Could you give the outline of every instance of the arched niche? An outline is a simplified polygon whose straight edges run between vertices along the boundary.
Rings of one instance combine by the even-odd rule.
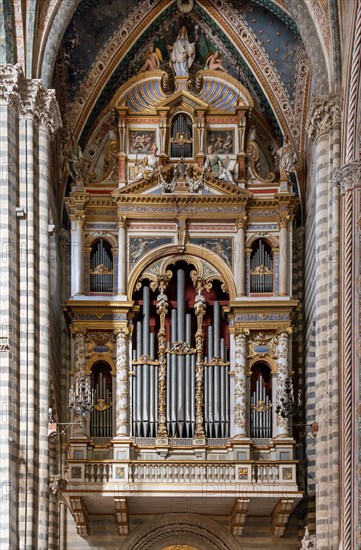
[[[174,513],[172,514],[166,514],[149,519],[130,534],[125,543],[121,547],[122,550],[164,550],[168,547],[181,546],[197,550],[240,550],[242,548],[236,540],[228,531],[212,520],[196,514]]]
[[[233,274],[231,270],[225,262],[215,253],[207,249],[207,250],[197,245],[191,245],[185,246],[185,252],[180,254],[177,245],[164,246],[160,249],[151,251],[143,257],[141,261],[135,266],[130,275],[128,283],[128,298],[131,300],[135,288],[138,282],[145,276],[151,279],[147,274],[152,266],[153,278],[155,280],[158,273],[165,273],[167,266],[180,260],[197,265],[209,266],[213,279],[218,279],[224,286],[226,292],[228,292],[230,301],[235,300],[237,294]]]

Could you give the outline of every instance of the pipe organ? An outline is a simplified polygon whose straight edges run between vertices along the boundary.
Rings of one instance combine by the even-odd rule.
[[[250,398],[251,412],[251,425],[250,434],[252,438],[270,438],[272,435],[272,403],[268,394],[267,396],[266,383],[261,373],[256,381],[254,392],[251,392]]]
[[[113,292],[113,258],[110,245],[101,238],[92,248],[90,263],[90,292],[109,293]]]
[[[172,123],[172,133],[170,157],[175,158],[188,158],[192,157],[192,139],[193,135],[192,122],[189,116],[182,113],[180,113],[173,118]]]
[[[113,395],[111,378],[107,377],[105,373],[99,372],[97,377],[93,376],[94,380],[93,384],[92,384],[94,407],[91,413],[90,426],[90,432],[93,437],[112,437],[113,433],[113,424],[112,420],[113,410],[112,395]]]
[[[256,508],[256,500],[262,500],[262,513],[270,513],[297,498],[296,467],[293,457],[294,442],[286,412],[295,409],[289,389],[294,367],[290,359],[297,354],[289,350],[293,321],[298,304],[287,291],[292,287],[292,251],[281,257],[282,244],[292,243],[292,228],[297,201],[290,184],[276,182],[273,172],[262,178],[257,167],[267,165],[256,140],[255,126],[248,124],[254,104],[249,92],[228,73],[200,71],[197,85],[188,87],[188,78],[174,83],[184,86],[172,95],[162,83],[162,70],[140,74],[121,87],[113,103],[118,115],[118,141],[115,128],[97,134],[97,158],[106,135],[111,134],[109,164],[104,178],[75,184],[65,201],[72,226],[72,295],[64,308],[73,338],[71,383],[83,376],[90,378],[96,395],[89,422],[71,417],[75,424],[69,441],[70,488],[97,483],[107,488],[101,496],[110,510],[110,498],[129,500],[131,514],[137,507],[138,496],[149,501],[149,509],[166,509],[174,494],[180,510],[186,498],[193,508],[207,486],[215,487],[214,494],[237,517],[238,506]],[[134,179],[135,167],[140,160],[150,171]],[[219,168],[227,163],[227,170],[204,171],[206,159]],[[208,147],[214,143],[222,144],[213,157]],[[217,508],[209,494],[210,514]],[[182,484],[182,498],[177,498],[177,483]],[[240,492],[246,489],[247,497],[238,503]]]
[[[273,259],[268,247],[262,239],[259,239],[257,244],[254,248],[251,257],[251,293],[269,293],[273,292]]]
[[[194,300],[196,293],[193,289],[193,299],[186,304],[186,274],[184,269],[176,268],[176,294],[167,318],[168,334],[166,353],[166,423],[168,435],[174,438],[193,438],[195,431],[195,404],[196,400],[195,383],[196,361],[195,336],[196,320],[194,310]],[[135,334],[133,339],[132,362],[133,367],[132,386],[132,434],[137,437],[155,437],[157,433],[158,380],[159,361],[156,348],[157,336],[153,330],[155,323],[150,322],[151,315],[155,320],[154,308],[151,302],[149,286],[144,285],[142,289],[142,305],[140,318],[135,325]],[[213,305],[207,306],[210,313],[205,331],[203,359],[204,377],[204,397],[205,429],[207,437],[222,438],[229,436],[229,372],[228,351],[226,347],[225,338],[221,336],[221,307],[219,301],[215,300]]]

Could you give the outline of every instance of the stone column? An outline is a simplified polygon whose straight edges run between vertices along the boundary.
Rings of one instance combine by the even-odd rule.
[[[115,418],[115,439],[128,438],[129,436],[129,393],[128,380],[129,358],[129,348],[128,343],[131,332],[129,326],[120,326],[115,329],[114,332],[116,336],[116,386],[115,405],[116,409]]]
[[[54,90],[39,89],[36,113],[38,121],[38,143],[39,177],[38,224],[39,232],[39,322],[41,329],[41,336],[39,340],[39,362],[38,366],[40,415],[39,420],[39,479],[44,480],[49,479],[49,458],[48,419],[47,412],[50,400],[50,383],[51,341],[55,336],[52,332],[50,305],[49,281],[50,277],[50,259],[54,262],[54,258],[50,251],[49,226],[50,205],[49,201],[51,192],[50,187],[51,176],[50,171],[51,164],[50,159],[50,145],[54,134],[61,125],[60,116]],[[44,534],[38,544],[39,550],[46,550],[49,546],[49,497],[47,487],[42,482],[38,495],[38,530]]]
[[[245,296],[245,228],[247,220],[247,215],[239,218],[236,221],[237,234],[235,240],[235,245],[236,249],[235,254],[235,278],[237,293],[238,296]]]
[[[71,292],[72,296],[81,295],[84,291],[84,259],[83,255],[84,251],[84,231],[85,215],[83,211],[77,211],[75,214],[71,224],[71,272]]]
[[[275,408],[278,406],[287,405],[288,401],[288,396],[286,392],[286,381],[289,376],[289,365],[288,361],[289,353],[289,334],[285,331],[280,333],[277,340],[276,350],[277,378],[273,377],[273,381],[275,384],[275,393],[276,401]],[[273,437],[290,437],[289,424],[289,418],[284,418],[279,413],[276,417],[276,424],[273,430]]]
[[[85,376],[86,339],[87,332],[85,328],[76,326],[72,326],[71,330],[73,337],[73,374],[71,382],[72,387],[82,376]],[[73,425],[71,431],[71,437],[77,439],[87,437],[86,430],[86,421],[84,417],[73,414],[72,422],[77,423],[77,425]]]
[[[198,439],[200,443],[205,439],[204,422],[204,369],[203,362],[204,352],[203,348],[204,344],[204,333],[202,327],[202,323],[206,308],[205,299],[202,293],[204,288],[205,281],[199,277],[193,282],[197,289],[197,293],[194,306],[197,319],[197,330],[195,335],[196,347],[195,389],[195,430],[194,439]]]
[[[159,287],[160,293],[157,298],[157,313],[160,318],[160,327],[158,333],[158,354],[159,358],[158,379],[158,415],[157,440],[161,439],[168,438],[166,418],[167,396],[167,378],[166,355],[166,340],[165,319],[168,312],[168,299],[165,293],[165,289],[170,279],[166,275],[159,278]]]
[[[0,240],[2,248],[0,267],[0,287],[1,291],[0,312],[0,342],[2,346],[1,359],[0,393],[2,401],[3,419],[0,425],[0,447],[1,451],[0,470],[0,484],[3,490],[0,537],[0,548],[18,548],[19,538],[17,530],[19,505],[17,492],[19,481],[19,472],[18,439],[20,431],[24,432],[24,424],[19,424],[17,419],[23,420],[22,413],[16,409],[16,402],[22,403],[17,392],[20,385],[18,376],[19,350],[19,331],[16,321],[19,317],[17,301],[19,294],[17,265],[19,261],[19,253],[17,249],[18,227],[16,208],[19,204],[17,184],[17,130],[20,99],[19,78],[17,67],[10,65],[0,65],[0,124],[1,130],[0,153],[1,162],[0,193]],[[24,202],[20,205],[25,207]]]
[[[287,284],[288,280],[288,234],[287,228],[289,220],[289,216],[287,216],[280,219],[278,223],[280,231],[279,236],[279,292],[280,296],[287,296],[288,294]]]
[[[358,548],[358,544],[361,539],[361,527],[360,523],[361,503],[359,499],[361,490],[360,477],[361,453],[360,437],[361,429],[361,401],[360,392],[356,388],[360,388],[361,380],[361,323],[360,319],[361,303],[361,161],[352,161],[346,165],[337,173],[336,178],[341,190],[341,210],[343,223],[341,227],[341,255],[340,260],[343,285],[342,290],[343,305],[342,316],[341,369],[343,382],[342,391],[342,405],[340,409],[341,425],[341,440],[343,444],[341,448],[341,484],[345,488],[341,495],[341,525],[342,549],[351,548]],[[330,422],[335,423],[333,414]]]
[[[234,437],[247,437],[247,426],[248,408],[247,408],[249,400],[247,397],[247,335],[249,331],[244,330],[236,333],[235,340],[235,378],[234,401],[234,425],[235,433]]]
[[[123,216],[118,216],[118,223],[117,221],[118,229],[118,286],[117,295],[126,295],[127,291],[127,269],[128,265],[127,246],[127,219]]]
[[[313,446],[316,472],[322,472],[322,478],[316,484],[316,503],[317,515],[316,522],[317,544],[318,550],[327,550],[338,547],[339,541],[340,493],[339,418],[339,374],[338,339],[339,283],[337,277],[337,270],[333,266],[334,259],[333,254],[334,240],[338,232],[338,198],[333,189],[336,184],[333,175],[339,167],[340,157],[339,144],[342,109],[340,97],[336,95],[314,98],[312,102],[307,123],[308,138],[313,141],[312,153],[314,170],[311,175],[310,188],[315,188],[315,228],[313,241],[305,244],[307,250],[310,246],[314,252],[314,298],[313,315],[308,317],[311,322],[315,321],[315,382],[316,402],[312,403],[306,395],[306,407],[310,401],[314,409],[314,414],[319,426],[319,432],[315,441],[316,453]],[[306,334],[311,334],[310,330],[306,326]]]

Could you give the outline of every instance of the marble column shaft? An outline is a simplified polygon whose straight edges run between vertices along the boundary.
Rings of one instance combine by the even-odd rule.
[[[340,508],[338,495],[340,490],[339,480],[340,472],[338,412],[339,402],[338,396],[339,388],[338,332],[339,286],[337,270],[332,264],[335,260],[333,251],[338,233],[338,197],[334,190],[335,185],[334,174],[339,167],[340,157],[340,129],[342,109],[340,98],[337,94],[313,99],[308,117],[307,128],[309,137],[314,143],[312,151],[314,169],[311,176],[314,180],[310,186],[315,188],[315,234],[313,243],[306,243],[306,246],[314,246],[315,276],[315,302],[314,309],[315,331],[315,388],[317,399],[315,406],[315,418],[320,426],[316,441],[315,466],[317,472],[323,472],[322,478],[316,485],[316,533],[318,550],[328,550],[339,546],[339,526]]]
[[[128,355],[129,349],[128,341],[130,333],[129,327],[123,327],[115,331],[116,337],[116,390],[115,403],[116,409],[115,420],[116,424],[115,429],[115,438],[128,437],[129,435],[129,399],[128,376],[128,365],[129,359]]]
[[[286,381],[289,376],[289,363],[288,359],[289,355],[289,336],[287,332],[281,332],[279,335],[277,340],[276,351],[277,376],[275,381],[276,383],[276,406],[282,406],[282,404],[287,404],[289,395],[285,392],[286,386]],[[276,415],[276,424],[273,431],[273,437],[290,437],[289,424],[289,419],[285,418],[280,415]],[[281,399],[285,400],[282,403]]]
[[[234,399],[234,421],[235,437],[247,437],[247,406],[248,402],[247,393],[247,376],[246,372],[247,366],[247,337],[246,332],[239,332],[235,337],[235,376]]]
[[[128,264],[127,257],[127,220],[123,217],[119,217],[118,222],[118,289],[117,294],[121,295],[125,295],[127,292],[127,270]]]

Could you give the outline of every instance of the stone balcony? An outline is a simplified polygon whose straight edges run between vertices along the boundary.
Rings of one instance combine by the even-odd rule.
[[[67,485],[63,492],[63,497],[73,514],[79,534],[86,535],[91,531],[91,518],[101,514],[115,515],[118,520],[118,534],[127,534],[130,515],[138,516],[153,510],[157,513],[181,512],[194,512],[228,517],[233,534],[241,535],[247,515],[268,516],[270,528],[274,536],[282,536],[290,514],[302,497],[297,485],[295,460],[245,460],[241,461],[222,458],[202,460],[192,454],[187,458],[177,459],[161,457],[150,459],[99,460],[81,459],[68,459]]]

